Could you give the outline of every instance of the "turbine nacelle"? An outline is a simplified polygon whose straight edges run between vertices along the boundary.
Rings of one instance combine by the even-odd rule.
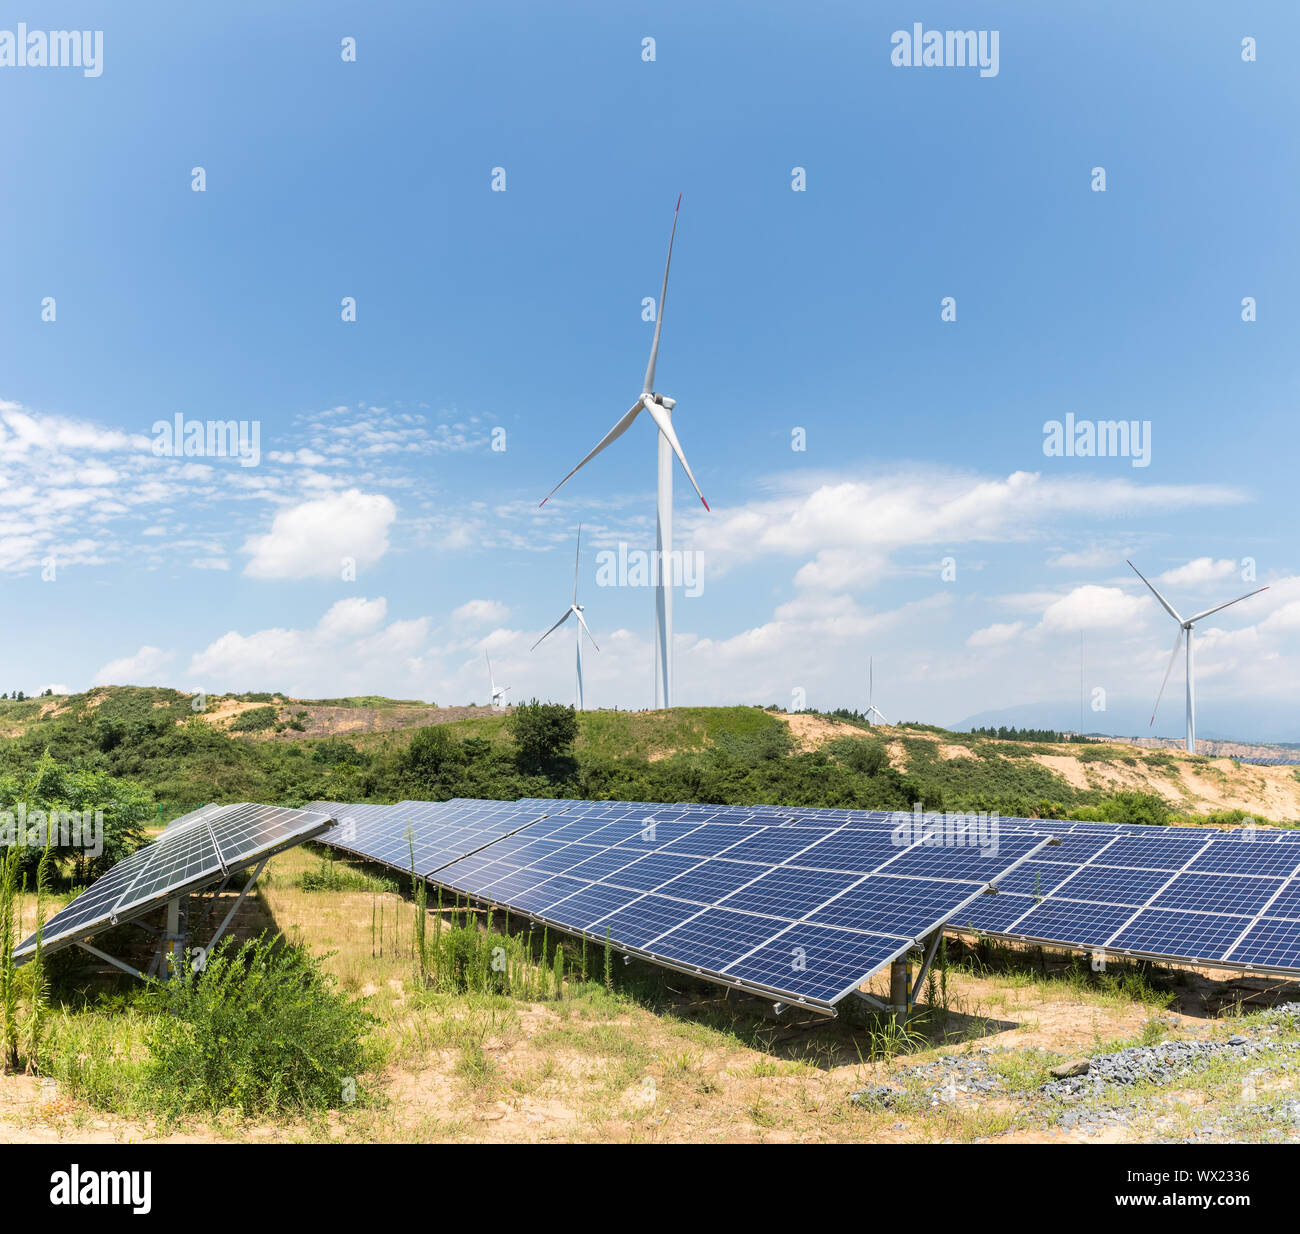
[[[671,411],[676,407],[676,400],[672,398],[658,394],[657,392],[652,392],[645,396],[647,402],[651,401],[655,402],[666,410]]]

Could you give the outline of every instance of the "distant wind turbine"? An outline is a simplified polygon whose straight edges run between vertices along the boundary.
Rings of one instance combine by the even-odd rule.
[[[505,706],[505,693],[511,689],[509,685],[498,687],[495,682],[490,657],[485,652],[489,673],[491,692],[491,706],[500,708]]]
[[[888,724],[889,722],[874,704],[873,700],[874,692],[874,673],[873,658],[869,656],[869,705],[865,715],[870,724],[873,713],[881,723]]]
[[[578,543],[575,552],[575,562],[573,592],[571,604],[562,617],[538,639],[530,650],[534,650],[553,632],[565,623],[571,616],[577,618],[575,629],[576,651],[576,705],[578,710],[584,710],[582,666],[582,635],[585,631],[596,650],[600,650],[583,617],[584,606],[578,603],[577,597],[580,550],[581,524],[578,528]]]
[[[555,487],[542,501],[541,506],[583,466],[625,432],[642,410],[647,411],[658,427],[657,558],[659,565],[656,589],[655,651],[655,705],[667,708],[672,706],[672,593],[673,571],[672,543],[673,455],[677,458],[705,508],[709,509],[674,431],[671,414],[676,401],[653,391],[657,359],[664,314],[673,243],[681,198],[680,194],[675,210],[651,350],[643,384],[643,391],[631,408],[600,441]]]
[[[1152,592],[1165,610],[1178,624],[1179,628],[1169,663],[1157,696],[1150,723],[1153,724],[1163,692],[1184,637],[1186,637],[1186,751],[1195,754],[1195,715],[1194,682],[1193,625],[1203,618],[1268,589],[1266,586],[1184,619],[1150,582],[1128,561],[1129,565]]]

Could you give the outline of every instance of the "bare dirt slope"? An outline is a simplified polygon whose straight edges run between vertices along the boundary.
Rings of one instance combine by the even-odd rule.
[[[1237,809],[1277,822],[1300,819],[1300,778],[1295,767],[1240,764],[1227,757],[1192,757],[1177,749],[1118,742],[1101,747],[1061,745],[1033,747],[1029,757],[1077,790],[1095,789],[1107,793],[1130,791],[1158,794],[1179,810],[1202,812]],[[921,741],[931,744],[937,760],[1025,755],[1027,744],[982,738],[954,744],[953,737],[964,736],[880,724],[870,730],[818,715],[770,713],[787,725],[800,750],[813,750],[842,737],[885,740],[892,767],[904,773],[910,769],[906,743]]]

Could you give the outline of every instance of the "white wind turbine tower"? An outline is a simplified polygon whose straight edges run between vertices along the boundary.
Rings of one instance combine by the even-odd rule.
[[[600,650],[583,617],[584,606],[578,603],[577,595],[579,566],[581,525],[578,526],[578,543],[575,552],[575,562],[573,592],[571,604],[562,617],[538,639],[530,650],[535,650],[548,636],[562,625],[572,616],[577,618],[575,629],[576,651],[576,705],[578,710],[583,710],[582,645],[582,635],[585,631],[596,650]]]
[[[1153,725],[1157,709],[1184,636],[1186,637],[1186,751],[1195,754],[1195,719],[1193,630],[1194,622],[1269,588],[1266,586],[1184,619],[1129,560],[1129,565],[1152,592],[1165,610],[1179,624],[1179,629],[1168,666],[1157,696],[1150,723]]]
[[[485,654],[488,666],[491,690],[490,705],[494,707],[505,707],[505,694],[512,687],[508,686],[498,687],[495,682],[489,655]]]
[[[865,715],[869,723],[873,714],[884,724],[890,723],[873,703],[874,691],[874,675],[873,656],[869,660],[869,705]]]
[[[672,540],[673,454],[679,460],[697,494],[708,511],[708,506],[688,464],[673,428],[671,415],[676,400],[656,393],[653,389],[660,338],[664,314],[673,243],[681,199],[680,194],[675,210],[651,350],[643,384],[643,391],[631,408],[584,458],[554,488],[541,505],[583,466],[624,433],[644,408],[658,426],[657,559],[659,566],[656,590],[655,651],[655,707],[672,707],[672,593],[673,573]]]

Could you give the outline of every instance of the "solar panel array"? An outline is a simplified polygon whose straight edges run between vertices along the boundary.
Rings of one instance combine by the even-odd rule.
[[[119,863],[45,923],[42,933],[42,949],[52,950],[90,936],[119,922],[143,915],[176,896],[189,894],[225,878],[228,874],[324,832],[333,822],[331,814],[253,804],[240,804],[221,807],[204,807],[174,821],[156,838]],[[14,950],[16,958],[23,959],[35,951],[36,938],[33,934]]]
[[[1027,833],[987,844],[976,830],[940,846],[850,828],[834,820],[790,829],[790,812],[649,803],[563,802],[532,799],[514,803],[466,801],[375,807],[332,806],[342,821],[328,844],[432,879],[452,890],[668,967],[749,991],[826,1011],[861,983],[982,896],[990,884],[1047,844],[1047,836]]]
[[[1238,756],[1234,755],[1232,760],[1245,764],[1267,766],[1291,766],[1300,765],[1300,757],[1292,756]]]
[[[1293,974],[1300,972],[1300,830],[1256,827],[1227,831],[1099,822],[998,818],[999,833],[1059,835],[1062,841],[999,882],[999,896],[979,900],[951,923],[998,937],[1138,957]],[[775,816],[792,816],[782,825],[795,828],[835,819],[850,828],[879,829],[898,826],[899,813],[818,808],[752,807]],[[904,815],[916,829],[919,817]]]

